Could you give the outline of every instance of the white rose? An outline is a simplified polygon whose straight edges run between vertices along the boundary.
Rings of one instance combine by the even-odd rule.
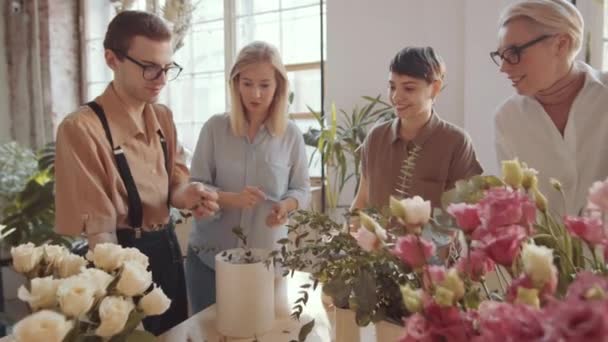
[[[171,301],[165,294],[160,287],[155,287],[154,290],[149,293],[142,298],[138,304],[140,309],[148,316],[159,315],[165,312],[170,307]]]
[[[429,221],[431,213],[431,205],[430,201],[424,201],[419,195],[412,198],[408,198],[400,200],[392,196],[390,198],[390,210],[392,215],[398,217],[405,224],[411,226],[420,226],[425,224]]]
[[[126,261],[123,265],[119,280],[116,287],[118,291],[122,294],[130,297],[141,294],[149,287],[152,282],[152,274],[145,269],[140,263],[133,261]]]
[[[43,247],[44,255],[44,259],[48,265],[49,264],[56,265],[60,263],[62,258],[69,253],[68,252],[63,246],[55,245],[44,245]]]
[[[95,266],[109,272],[111,272],[120,267],[122,260],[122,256],[123,248],[117,244],[109,243],[101,243],[96,245],[92,254],[92,261],[94,262]]]
[[[23,284],[18,290],[18,298],[23,301],[29,303],[30,307],[35,311],[41,309],[51,308],[57,304],[57,290],[60,280],[55,279],[51,276],[48,277],[31,279],[30,289],[29,291]]]
[[[70,317],[79,317],[89,311],[94,301],[94,296],[96,289],[96,285],[90,281],[78,276],[75,276],[62,280],[57,290],[58,300],[63,313]]]
[[[429,221],[431,213],[431,205],[430,201],[424,201],[420,196],[416,196],[412,198],[408,198],[401,200],[401,201],[405,215],[403,219],[407,225],[411,225],[420,226],[425,224]]]
[[[57,267],[58,272],[60,277],[65,278],[78,274],[82,271],[80,270],[88,264],[87,260],[80,256],[70,253],[66,253],[62,258]]]
[[[52,342],[61,342],[73,327],[73,323],[71,321],[67,321],[65,317],[59,313],[48,310],[43,310],[26,317],[15,325],[13,330],[13,334],[17,342],[35,342],[39,341]]]
[[[122,257],[123,261],[135,261],[139,263],[143,266],[144,269],[147,269],[149,265],[149,259],[146,255],[142,253],[136,248],[130,248],[124,248],[122,253]]]
[[[550,282],[555,278],[557,270],[553,263],[553,250],[543,246],[539,246],[532,244],[527,244],[523,246],[522,255],[522,259],[524,271],[532,280],[535,286],[541,287]]]
[[[114,280],[114,276],[111,275],[102,270],[93,268],[85,268],[78,276],[78,277],[95,285],[95,296],[99,298],[105,295],[108,285]]]
[[[112,296],[110,297],[105,297],[102,301],[99,308],[99,314],[101,322],[95,333],[99,336],[106,337],[110,337],[119,333],[123,330],[128,319],[130,313],[134,308],[134,304],[130,298],[126,299],[119,297]]]
[[[35,268],[40,262],[43,255],[43,251],[32,243],[28,243],[11,248],[11,255],[13,259],[13,266],[16,271],[20,273],[25,273],[29,272]]]

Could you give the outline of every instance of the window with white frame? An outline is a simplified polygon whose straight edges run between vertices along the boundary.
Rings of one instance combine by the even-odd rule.
[[[194,0],[195,7],[189,31],[185,37],[183,47],[176,52],[174,60],[185,68],[176,80],[169,82],[161,97],[161,102],[165,103],[172,109],[180,141],[189,151],[193,152],[201,127],[212,115],[226,111],[228,106],[226,87],[227,74],[240,48],[254,40],[264,40],[276,46],[281,53],[288,72],[291,90],[295,93],[290,110],[291,117],[303,132],[318,125],[308,108],[318,111],[321,105],[321,37],[320,18],[321,10],[319,0]],[[107,25],[115,13],[110,1],[84,1],[83,11],[84,25],[83,39],[86,47],[83,58],[85,67],[83,84],[86,100],[90,100],[102,92],[112,76],[103,59],[103,39]],[[137,0],[133,8],[142,10],[164,5],[164,0]],[[321,168],[319,161],[315,160],[311,165],[310,176],[320,176]],[[310,156],[315,148],[307,147]]]
[[[603,4],[603,22],[602,47],[602,71],[608,71],[608,3],[604,0],[602,0]]]

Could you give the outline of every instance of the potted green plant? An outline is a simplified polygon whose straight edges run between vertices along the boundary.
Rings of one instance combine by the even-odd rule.
[[[319,124],[320,129],[310,128],[304,135],[305,144],[317,148],[311,157],[311,161],[317,151],[323,155],[325,174],[329,176],[326,181],[326,190],[324,195],[327,201],[327,208],[332,209],[337,207],[339,196],[348,181],[353,177],[357,188],[360,180],[360,172],[358,166],[361,160],[360,147],[363,143],[371,126],[379,121],[386,120],[394,117],[394,112],[391,105],[381,100],[379,95],[375,97],[363,96],[367,103],[361,107],[356,107],[349,113],[343,110],[337,110],[333,103],[327,117],[323,117],[319,112],[309,109]]]
[[[294,312],[301,312],[308,301],[307,288],[316,289],[321,283],[324,294],[331,298],[336,310],[336,323],[348,325],[346,329],[335,328],[337,332],[342,331],[349,336],[337,334],[337,341],[356,340],[358,326],[365,326],[370,323],[385,320],[399,321],[407,313],[401,297],[400,286],[410,281],[403,275],[409,272],[395,256],[388,252],[368,251],[361,247],[355,238],[349,231],[325,214],[312,211],[300,211],[292,217],[292,223],[289,227],[289,234],[294,238],[278,241],[284,247],[273,253],[274,261],[287,269],[285,275],[297,270],[311,272],[311,283],[301,291],[302,297],[295,301]],[[373,213],[383,222],[379,215]]]

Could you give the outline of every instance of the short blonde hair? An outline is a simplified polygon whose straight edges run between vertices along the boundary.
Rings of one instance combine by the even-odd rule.
[[[269,110],[269,116],[266,122],[266,126],[272,135],[281,135],[285,132],[287,124],[287,111],[289,84],[286,70],[281,60],[281,57],[277,49],[272,45],[268,43],[260,41],[254,41],[241,49],[233,66],[230,72],[229,84],[231,100],[230,119],[232,132],[237,136],[247,136],[247,128],[245,112],[241,99],[238,86],[240,73],[246,68],[257,63],[270,63],[275,69],[275,76],[277,85],[272,103]]]
[[[526,0],[514,4],[506,8],[502,13],[499,20],[499,27],[504,27],[510,22],[515,19],[523,18],[529,21],[540,29],[544,34],[552,34],[565,33],[570,37],[571,41],[569,59],[573,60],[582,47],[584,30],[584,22],[581,14],[575,6],[569,2],[564,0]]]

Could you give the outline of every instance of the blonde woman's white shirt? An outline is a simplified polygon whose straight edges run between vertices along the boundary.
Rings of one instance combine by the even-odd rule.
[[[556,213],[578,214],[585,205],[588,189],[594,181],[605,179],[608,175],[608,74],[594,69],[582,62],[576,62],[576,66],[585,71],[585,81],[583,87],[573,102],[563,137],[540,103],[534,98],[515,94],[498,107],[495,117],[495,141],[498,161],[517,158],[539,172],[539,188],[548,197],[550,209]],[[549,178],[556,178],[561,182],[565,196],[565,208],[562,196],[550,185]]]

